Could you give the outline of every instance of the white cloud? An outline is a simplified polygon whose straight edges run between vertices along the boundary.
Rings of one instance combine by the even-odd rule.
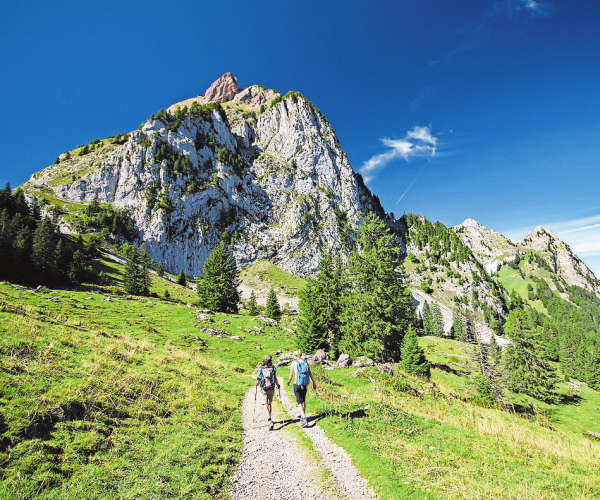
[[[363,163],[360,171],[365,177],[366,182],[373,179],[375,172],[382,169],[395,159],[403,159],[407,161],[411,158],[415,158],[419,157],[430,158],[435,155],[437,144],[437,138],[432,135],[431,130],[431,126],[415,126],[402,138],[398,139],[382,138],[381,142],[389,149],[382,153],[375,155]]]

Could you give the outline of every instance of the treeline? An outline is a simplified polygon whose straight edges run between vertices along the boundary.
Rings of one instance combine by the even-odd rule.
[[[130,241],[134,239],[136,235],[134,222],[127,210],[120,210],[116,209],[110,205],[102,206],[98,201],[98,197],[96,194],[93,199],[87,207],[85,211],[85,221],[87,225],[93,228],[99,229],[102,233],[104,237],[110,234],[117,236],[121,236]]]
[[[414,305],[402,271],[402,258],[395,237],[376,216],[370,213],[358,229],[357,241],[358,247],[350,256],[347,265],[327,254],[322,256],[316,276],[308,281],[300,293],[299,307],[301,315],[296,336],[298,347],[306,352],[313,352],[317,349],[323,349],[335,356],[342,352],[355,356],[364,355],[380,361],[398,361],[402,358],[403,338],[407,338],[405,351],[414,355],[414,329],[416,322]]]
[[[541,327],[543,341],[552,359],[560,362],[563,373],[568,377],[583,381],[596,389],[600,389],[600,299],[594,294],[576,286],[567,287],[571,302],[565,300],[552,290],[544,280],[538,280],[535,298],[542,301],[550,316],[538,314],[534,321]],[[535,315],[534,311],[529,315]]]
[[[42,218],[37,203],[28,204],[22,190],[18,190],[13,194],[9,182],[0,193],[0,265],[0,279],[30,285],[58,286],[68,284],[75,284],[92,279],[92,272],[88,260],[97,253],[97,239],[93,238],[89,244],[85,245],[80,237],[76,239],[59,233],[55,224],[49,217]]]

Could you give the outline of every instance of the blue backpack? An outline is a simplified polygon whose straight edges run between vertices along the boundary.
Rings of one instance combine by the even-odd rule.
[[[309,375],[310,371],[309,366],[306,360],[296,360],[295,381],[296,385],[304,387],[309,385]]]

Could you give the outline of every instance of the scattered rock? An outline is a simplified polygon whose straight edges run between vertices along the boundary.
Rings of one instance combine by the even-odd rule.
[[[314,363],[320,364],[324,364],[324,362],[330,359],[328,355],[324,350],[320,349],[319,350],[318,349],[312,358],[311,358]]]
[[[201,313],[197,315],[196,318],[197,319],[201,321],[211,323],[215,321],[207,314],[205,313]]]
[[[255,350],[256,349],[260,350],[261,349],[260,346],[255,346]]]
[[[281,329],[288,332],[292,334],[293,334],[297,333],[293,330],[285,327],[281,327]]]
[[[206,309],[200,309],[193,311],[197,314],[203,313],[204,314],[214,314],[214,311]]]
[[[258,320],[259,319],[264,323],[271,326],[277,326],[278,324],[279,323],[275,320],[274,319],[263,316],[258,316]]]
[[[274,355],[278,355],[282,353],[282,352],[279,348],[274,354]]]
[[[233,335],[235,336],[230,336],[230,339],[235,340],[241,340],[241,337],[237,336]]]
[[[382,363],[384,364],[380,364],[377,366],[380,373],[386,373],[392,375],[393,375],[393,369],[391,363]]]
[[[210,336],[218,336],[224,334],[226,334],[226,332],[220,330],[209,328],[201,328],[200,332],[201,331],[206,334]]]
[[[353,364],[353,359],[347,354],[341,354],[338,359],[337,362],[337,366],[342,367],[347,367]]]
[[[232,323],[229,320],[225,319],[223,319],[222,322],[222,324],[228,325]]]
[[[353,367],[371,367],[375,365],[374,361],[371,359],[364,356],[359,356],[352,364]]]
[[[91,296],[87,296],[89,297],[84,297],[83,301],[84,300],[91,300],[94,298]],[[140,301],[143,301],[143,299],[140,299]]]

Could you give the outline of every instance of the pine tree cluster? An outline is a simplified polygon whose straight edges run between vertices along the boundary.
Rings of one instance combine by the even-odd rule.
[[[94,279],[89,261],[97,251],[97,238],[91,238],[86,246],[82,239],[61,235],[53,221],[48,217],[41,218],[39,208],[35,202],[29,207],[22,190],[18,190],[13,194],[8,182],[0,194],[0,262],[0,279],[30,285],[59,286],[69,284],[76,284]]]
[[[301,315],[296,336],[298,347],[307,353],[322,348],[336,355],[342,351],[353,356],[364,355],[374,359],[386,361],[398,361],[401,356],[402,341],[409,328],[416,321],[412,297],[406,286],[402,271],[401,256],[395,237],[375,215],[368,214],[358,229],[357,242],[358,248],[351,254],[347,266],[343,265],[340,259],[333,259],[328,253],[322,257],[317,274],[301,292],[299,306]]]

